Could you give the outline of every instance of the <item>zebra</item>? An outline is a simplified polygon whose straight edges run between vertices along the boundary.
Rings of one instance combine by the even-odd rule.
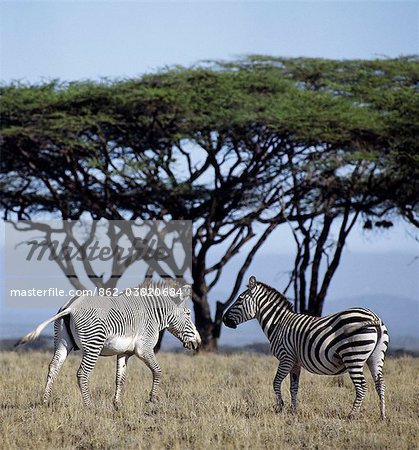
[[[297,406],[297,396],[301,367],[312,373],[324,375],[337,375],[348,371],[355,388],[356,396],[349,418],[354,418],[359,411],[366,391],[366,384],[362,369],[366,362],[373,377],[380,402],[381,419],[385,419],[385,386],[382,371],[389,338],[387,330],[381,319],[371,310],[359,307],[348,309],[341,312],[320,318],[294,312],[291,304],[280,292],[250,276],[248,289],[242,292],[223,317],[224,324],[231,328],[256,317],[270,342],[272,354],[280,361],[273,384],[277,400],[276,411],[281,412],[284,404],[281,393],[281,385],[286,376],[290,374],[291,407],[294,412]]]
[[[53,385],[64,362],[71,351],[81,349],[82,359],[77,373],[78,383],[85,406],[90,406],[91,402],[88,385],[89,376],[92,371],[99,356],[117,356],[116,375],[116,387],[113,403],[116,410],[120,407],[122,390],[126,377],[128,359],[134,354],[144,362],[151,371],[153,380],[149,398],[149,402],[156,402],[158,388],[161,377],[161,369],[154,352],[154,347],[157,343],[160,331],[166,328],[183,343],[184,347],[190,349],[197,349],[201,342],[200,336],[191,318],[191,311],[186,306],[186,301],[191,295],[191,287],[172,280],[161,282],[147,280],[137,288],[127,289],[118,296],[84,296],[74,297],[61,307],[57,314],[40,324],[36,329],[19,340],[16,345],[23,344],[34,341],[48,324],[54,321],[54,354],[50,364],[43,399],[43,403],[48,403]]]

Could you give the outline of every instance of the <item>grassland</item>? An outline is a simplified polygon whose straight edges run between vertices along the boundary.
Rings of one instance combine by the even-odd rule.
[[[3,351],[0,355],[0,448],[77,448],[82,449],[105,448],[155,448],[196,449],[217,448],[228,449],[239,448],[382,449],[418,449],[419,358],[388,359],[385,368],[388,420],[379,420],[378,400],[369,373],[367,377],[369,388],[359,418],[353,422],[346,419],[355,394],[349,378],[322,377],[303,372],[299,396],[299,411],[294,415],[288,410],[278,416],[274,410],[274,399],[271,383],[277,367],[273,357],[250,354],[218,355],[159,354],[163,374],[158,406],[146,404],[151,378],[148,369],[133,357],[129,362],[123,408],[116,412],[112,406],[115,362],[113,358],[101,358],[92,374],[90,383],[94,406],[89,409],[83,408],[75,376],[80,359],[79,355],[72,355],[65,364],[56,383],[51,404],[46,407],[41,405],[45,377],[51,354],[41,352],[16,353]],[[287,380],[284,384],[285,401],[289,403],[288,384]]]

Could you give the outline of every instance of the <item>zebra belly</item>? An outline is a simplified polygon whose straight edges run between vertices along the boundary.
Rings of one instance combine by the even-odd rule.
[[[346,371],[346,367],[340,356],[336,352],[336,348],[333,343],[335,336],[331,335],[319,342],[318,340],[310,341],[310,340],[306,343],[305,350],[302,354],[300,352],[300,362],[302,366],[311,373],[323,375],[336,375]],[[340,338],[339,343],[343,342]]]
[[[305,364],[304,362],[300,362],[301,366],[305,369],[311,373],[321,375],[336,375],[341,374],[347,371],[345,366],[342,361],[337,359],[333,359],[333,366],[328,365],[327,367],[319,365],[315,366],[311,364]]]
[[[103,346],[101,353],[102,356],[111,356],[129,352],[134,352],[136,341],[136,337],[111,336],[107,338]]]

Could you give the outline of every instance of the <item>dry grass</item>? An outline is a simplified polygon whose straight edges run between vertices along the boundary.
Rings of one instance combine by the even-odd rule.
[[[271,385],[277,364],[273,357],[246,354],[216,355],[159,354],[163,373],[159,406],[146,405],[151,378],[147,368],[135,358],[130,359],[123,408],[115,412],[112,406],[115,362],[113,358],[100,358],[89,383],[95,406],[89,409],[83,408],[75,374],[81,357],[74,355],[68,359],[54,387],[52,402],[47,408],[41,405],[44,381],[51,354],[38,352],[24,353],[2,352],[0,356],[1,413],[0,428],[1,448],[173,448],[186,449],[223,448],[304,448],[409,449],[418,448],[418,421],[419,359],[411,358],[387,359],[385,368],[388,419],[384,422],[379,419],[378,399],[373,388],[371,377],[367,377],[369,389],[359,419],[351,422],[346,419],[354,397],[353,388],[347,374],[341,383],[337,377],[320,377],[303,372],[300,389],[298,414],[293,415],[287,410],[279,416],[274,411],[274,397]],[[289,403],[287,380],[284,384],[285,401]]]

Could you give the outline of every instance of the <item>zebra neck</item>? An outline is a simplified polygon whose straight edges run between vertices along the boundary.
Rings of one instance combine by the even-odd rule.
[[[269,338],[269,331],[274,324],[275,327],[286,321],[292,315],[296,314],[282,305],[281,305],[276,302],[270,302],[270,303],[260,308],[257,314],[257,318],[265,335]]]
[[[162,305],[161,307],[155,308],[150,309],[149,317],[154,323],[159,332],[167,328],[170,324],[172,316],[172,312],[171,308],[166,305]]]

